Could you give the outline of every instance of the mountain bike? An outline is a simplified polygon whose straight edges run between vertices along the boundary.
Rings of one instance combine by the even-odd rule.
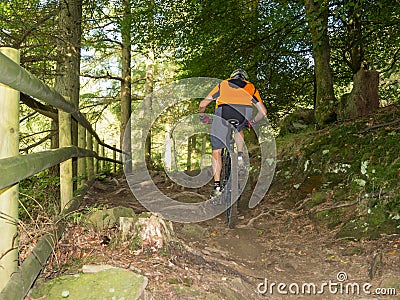
[[[235,141],[234,139],[235,129],[239,125],[239,121],[235,119],[230,119],[226,121],[231,125],[229,131],[229,139],[228,148],[223,148],[221,153],[222,157],[222,166],[221,175],[222,193],[221,200],[222,204],[225,203],[226,207],[226,221],[229,228],[234,228],[236,224],[238,219],[237,210],[238,202],[240,194],[239,177],[239,172],[237,154],[234,150]]]
[[[227,147],[221,149],[221,158],[222,162],[221,175],[220,174],[222,192],[221,196],[216,200],[212,201],[213,205],[220,205],[225,204],[226,208],[226,222],[229,228],[234,228],[238,219],[237,211],[238,203],[241,193],[241,185],[244,186],[243,182],[239,182],[239,173],[245,175],[245,169],[241,168],[240,173],[239,171],[237,154],[235,151],[235,141],[234,137],[235,131],[240,131],[248,125],[244,123],[239,126],[240,122],[236,119],[230,119],[226,120],[229,126]],[[208,119],[206,124],[212,124],[212,119]],[[245,180],[246,176],[242,176]]]

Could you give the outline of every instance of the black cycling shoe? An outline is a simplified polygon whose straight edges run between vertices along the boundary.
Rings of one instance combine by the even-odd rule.
[[[210,200],[213,205],[218,205],[222,204],[221,197],[222,193],[222,189],[218,188],[213,190],[210,196]]]

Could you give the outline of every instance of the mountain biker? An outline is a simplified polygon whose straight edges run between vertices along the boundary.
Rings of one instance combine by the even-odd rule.
[[[229,78],[222,81],[200,102],[199,108],[200,120],[204,123],[211,123],[211,119],[204,115],[206,108],[212,101],[216,101],[216,107],[214,115],[210,137],[212,148],[212,165],[214,177],[214,188],[211,194],[211,200],[218,197],[222,194],[221,187],[220,178],[222,166],[221,152],[223,148],[227,148],[229,143],[228,138],[230,125],[224,120],[235,119],[239,121],[239,125],[236,127],[234,135],[238,153],[238,164],[243,166],[243,155],[244,134],[243,129],[247,126],[253,126],[267,115],[267,110],[261,99],[259,92],[252,83],[248,81],[249,78],[247,72],[241,69],[234,70]],[[253,105],[257,108],[258,112],[253,120],[252,115]]]

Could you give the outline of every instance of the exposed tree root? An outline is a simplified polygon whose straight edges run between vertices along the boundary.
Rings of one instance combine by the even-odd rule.
[[[383,127],[395,124],[400,122],[400,119],[396,119],[396,120],[389,122],[385,123],[372,126],[369,127],[364,130],[359,132],[359,134],[364,134],[368,132],[369,131],[381,128],[382,127]]]
[[[355,201],[349,202],[347,202],[343,204],[336,205],[323,208],[312,211],[310,213],[314,214],[319,213],[325,211],[341,208],[346,207],[352,206],[358,203],[360,201],[356,200]]]

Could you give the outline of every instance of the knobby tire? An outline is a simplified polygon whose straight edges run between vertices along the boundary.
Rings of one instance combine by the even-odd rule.
[[[234,186],[232,183],[232,175],[231,155],[227,149],[223,149],[222,164],[222,177],[224,186],[223,193],[223,202],[225,202],[226,208],[226,220],[229,228],[234,228],[237,222],[237,200],[232,205],[232,198],[235,199],[236,192],[232,193],[232,191],[235,191]],[[237,186],[237,179],[236,184]],[[236,171],[237,173],[237,168]],[[236,191],[237,193],[237,188]]]

